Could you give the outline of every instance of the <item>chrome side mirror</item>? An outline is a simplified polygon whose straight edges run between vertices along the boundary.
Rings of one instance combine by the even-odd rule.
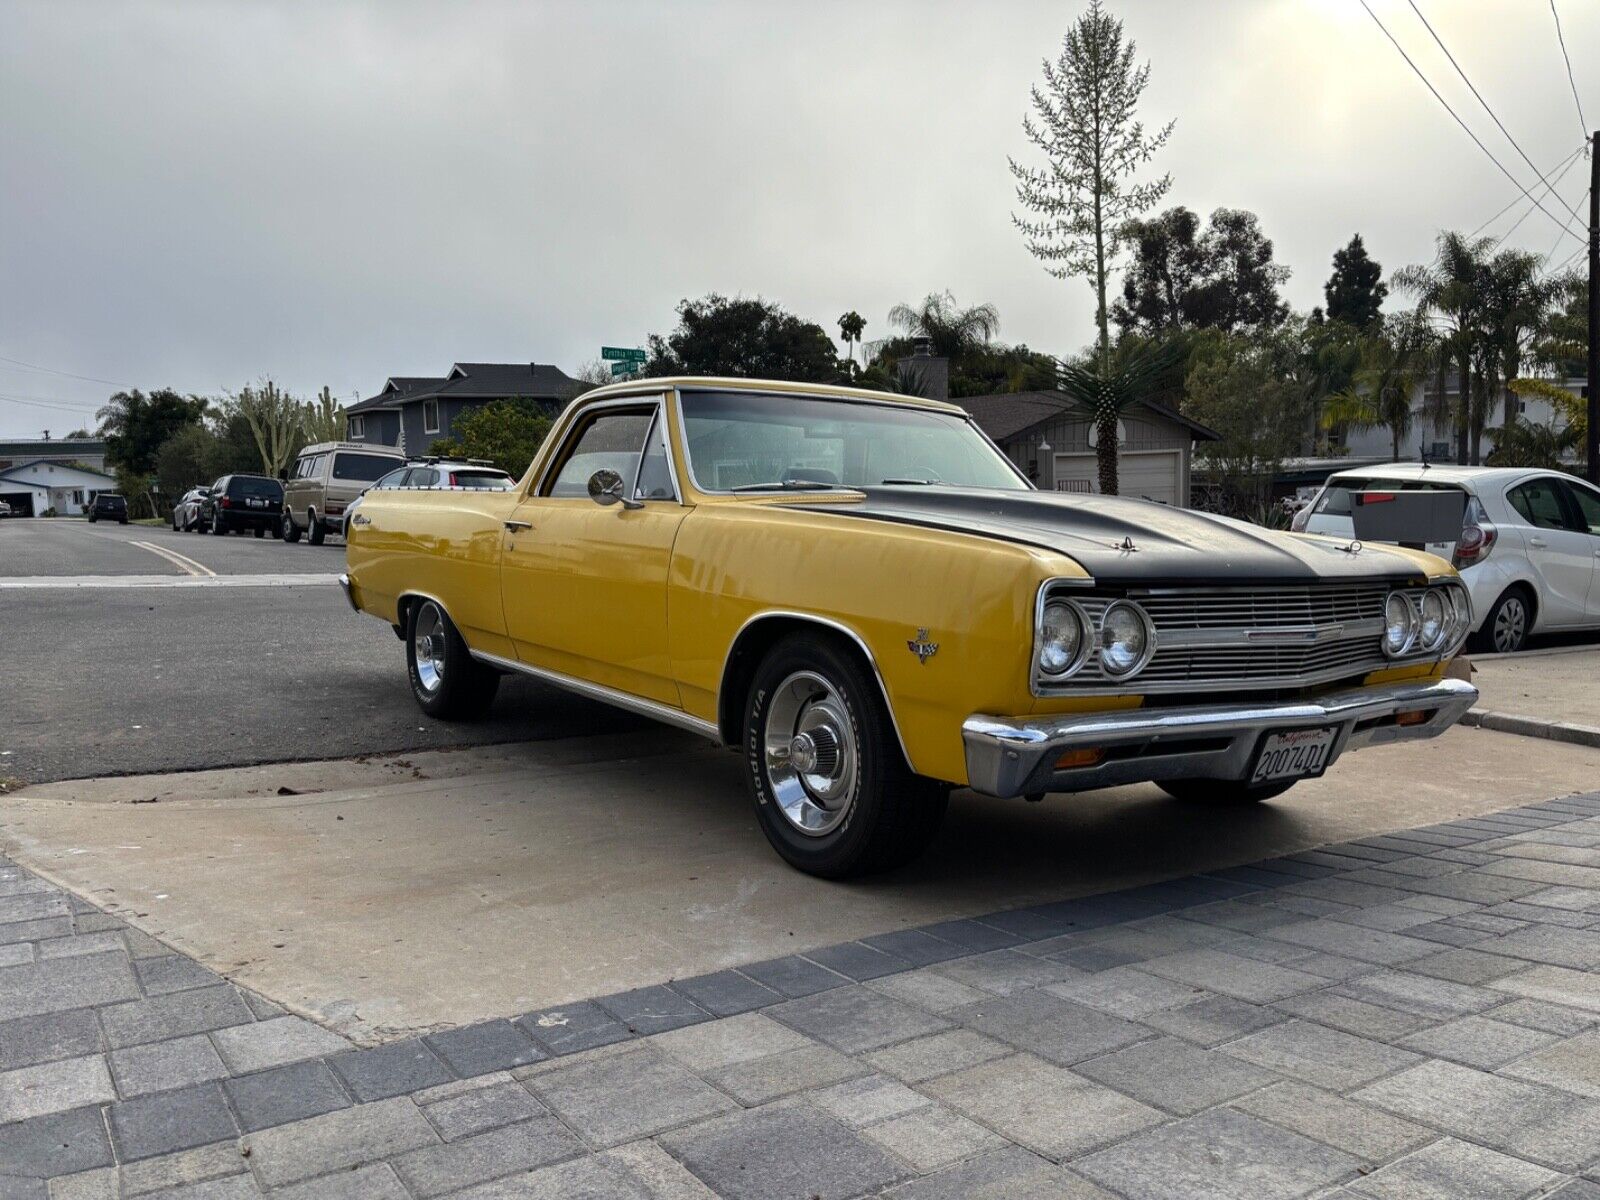
[[[623,479],[615,470],[602,469],[595,472],[588,480],[587,488],[589,496],[598,504],[605,506],[619,503],[626,509],[634,509],[642,507],[642,503],[626,496]]]

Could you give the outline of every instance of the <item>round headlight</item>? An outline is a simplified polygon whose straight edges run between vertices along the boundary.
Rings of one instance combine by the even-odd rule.
[[[1107,607],[1100,621],[1099,653],[1101,667],[1107,675],[1124,677],[1135,673],[1145,665],[1152,647],[1152,632],[1147,618],[1138,605],[1120,599]]]
[[[1452,587],[1446,590],[1452,605],[1452,620],[1448,642],[1458,644],[1470,633],[1473,619],[1470,596],[1464,588]]]
[[[1053,676],[1063,675],[1080,665],[1086,644],[1086,627],[1075,606],[1065,602],[1057,601],[1044,605],[1039,633],[1039,667],[1043,673]]]
[[[1392,657],[1401,655],[1409,648],[1415,636],[1417,621],[1415,612],[1409,599],[1401,593],[1390,593],[1385,606],[1385,629],[1383,639],[1383,647],[1386,654]]]
[[[1430,589],[1421,597],[1417,642],[1422,649],[1430,652],[1439,648],[1444,642],[1453,618],[1453,603],[1447,610],[1446,595],[1441,589]]]

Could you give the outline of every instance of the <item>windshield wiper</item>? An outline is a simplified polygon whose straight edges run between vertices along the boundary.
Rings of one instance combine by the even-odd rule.
[[[938,481],[922,478],[885,478],[880,481],[880,486],[932,486]]]
[[[749,484],[736,486],[730,489],[733,492],[746,492],[800,490],[854,490],[845,485],[837,483],[799,479]]]

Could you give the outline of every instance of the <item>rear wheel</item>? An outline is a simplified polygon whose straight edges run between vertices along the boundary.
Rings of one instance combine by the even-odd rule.
[[[308,539],[311,545],[318,546],[323,544],[326,534],[325,528],[315,510],[308,510]]]
[[[446,720],[469,719],[482,715],[492,702],[499,684],[499,673],[474,659],[450,619],[435,601],[423,600],[410,605],[406,636],[408,675],[413,693],[420,707],[430,716]]]
[[[211,519],[210,528],[210,532],[215,536],[223,536],[228,532],[220,513],[214,512]]]
[[[259,538],[263,538],[265,533],[265,529],[258,525],[254,527],[253,532],[254,537]]]
[[[1243,805],[1265,801],[1281,795],[1292,787],[1296,781],[1292,781],[1252,786],[1239,781],[1212,779],[1185,779],[1158,781],[1158,786],[1170,796],[1180,801],[1219,805]]]
[[[1479,632],[1477,639],[1482,651],[1496,653],[1514,653],[1523,647],[1532,625],[1533,611],[1530,594],[1522,587],[1516,586],[1509,589],[1497,599]]]
[[[921,854],[936,834],[948,804],[948,789],[941,783],[914,775],[906,763],[878,685],[854,653],[832,638],[801,632],[775,644],[757,668],[746,704],[745,738],[746,763],[758,820],[776,851],[797,869],[826,878],[844,878],[898,867]]]

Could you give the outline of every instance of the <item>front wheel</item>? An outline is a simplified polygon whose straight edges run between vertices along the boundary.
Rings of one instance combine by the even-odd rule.
[[[1239,781],[1211,779],[1160,780],[1157,785],[1175,800],[1216,805],[1245,805],[1262,802],[1281,795],[1294,785],[1295,781],[1258,785],[1253,786]]]
[[[287,511],[282,514],[280,530],[282,540],[286,543],[296,543],[300,540],[301,532],[294,522],[291,515]]]
[[[326,534],[326,530],[321,520],[314,510],[308,510],[308,539],[311,545],[318,546],[323,544]]]
[[[450,619],[434,601],[424,600],[413,604],[409,610],[406,636],[408,675],[414,696],[426,715],[445,720],[469,719],[483,715],[492,701],[499,685],[499,673],[475,660]]]
[[[776,851],[795,868],[825,878],[844,878],[895,868],[922,854],[937,832],[949,800],[947,786],[911,773],[876,681],[854,653],[832,638],[805,633],[792,635],[773,646],[755,672],[745,710],[746,764],[759,824]]]

